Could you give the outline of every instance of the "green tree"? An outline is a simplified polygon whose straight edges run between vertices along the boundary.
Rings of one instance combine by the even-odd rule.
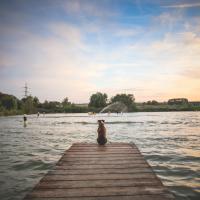
[[[42,105],[43,108],[48,109],[48,105],[49,103],[46,99]]]
[[[34,97],[33,98],[33,103],[36,108],[40,103],[39,100],[36,96]]]
[[[129,106],[133,104],[135,100],[134,95],[132,94],[117,94],[117,95],[111,98],[111,101],[112,103],[117,102],[121,102],[125,104],[127,106]]]
[[[107,100],[108,97],[106,93],[102,93],[98,92],[96,93],[91,95],[90,100],[89,107],[101,108],[106,106]]]
[[[49,101],[45,100],[45,102],[39,106],[45,109],[48,109],[53,111],[56,110],[56,109],[61,107],[61,103],[57,101]]]
[[[152,100],[152,105],[158,105],[159,104],[156,100]]]
[[[60,107],[61,103],[57,101],[49,101],[48,104],[48,108],[51,109],[55,109]]]
[[[24,98],[21,100],[23,103],[23,109],[24,113],[30,114],[36,112],[36,108],[34,104],[34,98],[31,96],[27,96],[29,97]]]
[[[63,107],[65,107],[71,104],[71,102],[69,102],[68,97],[65,97],[63,101],[62,102]]]
[[[147,103],[145,104],[150,105],[158,105],[159,103],[155,100],[151,100],[153,101],[147,101]]]
[[[2,105],[1,100],[0,102],[0,112],[1,112],[5,109]]]
[[[134,111],[136,108],[135,103],[135,99],[133,94],[119,94],[115,95],[115,96],[111,98],[111,103],[117,102],[121,102],[123,103],[128,107],[129,111]]]
[[[4,95],[1,99],[1,104],[4,108],[8,110],[17,109],[17,100],[14,96],[8,95]]]

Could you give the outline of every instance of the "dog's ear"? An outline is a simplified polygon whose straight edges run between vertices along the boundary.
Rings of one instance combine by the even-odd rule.
[[[105,120],[101,120],[104,122],[105,124]]]

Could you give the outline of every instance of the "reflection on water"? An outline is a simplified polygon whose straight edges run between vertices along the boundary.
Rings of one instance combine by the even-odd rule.
[[[107,135],[109,142],[132,142],[136,143],[157,174],[162,180],[176,196],[179,200],[195,200],[200,199],[200,112],[171,112],[167,113],[149,113],[113,114],[108,115],[104,114],[93,116],[89,116],[86,114],[53,114],[37,117],[36,115],[28,116],[27,126],[24,127],[22,116],[6,117],[0,117],[0,194],[1,200],[19,200],[23,198],[26,193],[32,189],[32,188],[47,171],[52,168],[66,149],[74,142],[96,142],[96,138],[97,120],[102,118],[106,120]]]

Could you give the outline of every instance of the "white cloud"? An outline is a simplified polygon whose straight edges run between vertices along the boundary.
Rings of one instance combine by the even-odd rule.
[[[177,4],[163,6],[163,7],[170,8],[182,8],[180,9],[185,8],[200,7],[200,3],[198,2],[194,3],[191,3]]]
[[[140,33],[141,31],[141,29],[137,28],[132,29],[128,28],[130,29],[121,29],[117,30],[115,35],[119,37],[127,37],[134,36]]]
[[[84,40],[84,32],[79,28],[68,23],[60,23],[58,24],[53,24],[49,25],[49,36],[44,37],[30,33],[19,34],[18,39],[15,43],[15,47],[11,46],[13,50],[14,54],[7,54],[6,58],[2,53],[1,55],[4,59],[1,60],[2,63],[6,72],[10,77],[5,76],[1,81],[2,82],[1,86],[12,92],[11,88],[22,87],[26,81],[30,86],[32,95],[38,96],[42,101],[46,99],[51,100],[61,100],[67,95],[71,101],[80,102],[87,102],[89,97],[89,91],[97,89],[93,81],[93,80],[101,75],[102,70],[107,66],[98,62],[98,55],[92,58],[88,50],[90,47]],[[23,93],[16,89],[17,93],[13,93],[21,98]],[[18,30],[13,28],[11,34],[18,33]],[[8,60],[12,58],[12,63]],[[27,37],[20,37],[24,35]]]
[[[109,8],[108,3],[108,1],[106,5],[105,5],[103,1],[91,1],[83,0],[85,1],[79,0],[69,0],[64,2],[63,6],[67,13],[70,14],[76,15],[76,17],[84,17],[88,16],[99,17],[103,18],[116,15],[116,14],[112,9],[112,13]]]
[[[86,46],[83,42],[83,34],[85,33],[81,33],[80,28],[79,28],[68,23],[58,23],[50,25],[50,30],[54,35],[55,33],[55,38],[62,40],[65,45],[69,45],[70,47],[82,49],[84,50],[86,47]]]

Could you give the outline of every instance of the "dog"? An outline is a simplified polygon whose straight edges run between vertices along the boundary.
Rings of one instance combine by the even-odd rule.
[[[99,145],[103,145],[107,143],[106,133],[106,129],[104,125],[105,121],[103,120],[98,120],[98,125],[99,125],[97,130],[98,136],[97,141]]]

